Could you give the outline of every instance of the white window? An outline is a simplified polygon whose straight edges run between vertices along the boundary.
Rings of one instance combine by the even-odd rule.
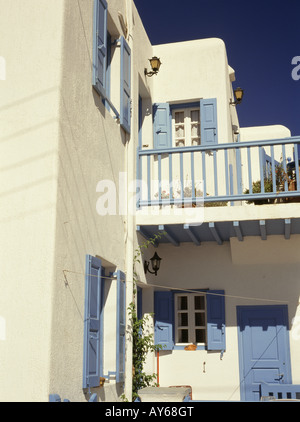
[[[175,340],[177,344],[202,344],[206,342],[206,312],[205,295],[199,293],[191,294],[176,294],[175,297]]]
[[[195,108],[176,109],[172,111],[172,125],[174,144],[175,147],[190,146],[201,145],[200,132],[200,108],[195,107]]]

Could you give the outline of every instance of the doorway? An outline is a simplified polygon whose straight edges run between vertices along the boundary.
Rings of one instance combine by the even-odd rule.
[[[243,306],[237,307],[238,340],[239,346],[239,357],[241,401],[260,401],[260,385],[262,382],[269,383],[291,383],[290,353],[289,342],[288,319],[288,309],[286,305],[270,305],[266,306]]]

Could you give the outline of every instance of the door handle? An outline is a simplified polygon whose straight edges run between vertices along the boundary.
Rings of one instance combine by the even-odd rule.
[[[279,377],[274,380],[279,381],[283,379],[284,377],[284,373],[281,373],[277,376]]]

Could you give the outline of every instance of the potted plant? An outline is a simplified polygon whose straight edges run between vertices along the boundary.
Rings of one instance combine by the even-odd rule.
[[[284,191],[284,185],[286,181],[289,182],[290,180],[288,175],[284,169],[283,164],[281,163],[275,166],[276,184],[276,192]],[[269,175],[264,178],[264,193],[273,192],[273,182],[272,171],[270,171]],[[274,203],[274,199],[270,198],[271,199],[259,199],[251,200],[247,201],[248,204],[253,203],[257,205],[267,204],[270,203]],[[253,194],[257,193],[261,193],[261,181],[259,180],[252,183],[252,192]],[[244,190],[244,194],[249,194],[249,189]]]

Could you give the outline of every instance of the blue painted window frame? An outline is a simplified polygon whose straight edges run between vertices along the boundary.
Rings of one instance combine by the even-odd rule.
[[[143,315],[143,308],[142,303],[143,291],[141,287],[137,287],[137,317],[139,320],[142,319]]]
[[[120,78],[120,124],[123,129],[130,135],[131,129],[131,50],[128,44],[123,36],[121,36],[120,41],[120,46],[121,52],[120,59],[121,63]]]
[[[103,372],[103,316],[102,312],[103,308],[103,281],[104,269],[102,265],[101,259],[94,257],[90,255],[86,255],[85,286],[84,319],[84,330],[83,353],[83,388],[96,387],[100,385],[100,378]],[[95,292],[96,287],[96,297],[92,297],[91,294]],[[93,365],[94,369],[94,373],[91,373],[90,369]],[[93,273],[94,270],[96,273],[96,279]],[[92,314],[94,318],[90,318]],[[92,361],[94,357],[94,364]],[[91,357],[91,351],[93,354]]]
[[[168,148],[178,148],[173,145],[172,134],[172,112],[177,109],[192,108],[199,108],[200,112],[201,141],[202,146],[217,144],[218,142],[218,132],[217,109],[217,101],[216,97],[211,99],[201,99],[198,101],[194,101],[178,103],[157,103],[153,104],[153,149]],[[207,104],[213,104],[215,108],[216,121],[215,138],[215,142],[212,144],[206,144],[202,131],[203,106]],[[165,106],[168,114],[169,121],[166,126],[166,128],[169,132],[168,133],[168,139],[167,141],[168,145],[159,146],[157,141],[156,134],[157,129],[155,124],[156,112],[161,106]],[[188,147],[182,147],[187,149]]]
[[[116,274],[117,278],[117,312],[116,341],[116,382],[124,382],[125,378],[125,361],[126,323],[126,277],[124,272],[118,270]]]
[[[142,149],[142,129],[143,119],[142,110],[143,100],[141,96],[139,94],[138,109],[138,149]]]
[[[209,99],[204,99],[200,100],[200,111],[201,133],[201,145],[206,146],[212,146],[218,144],[218,127],[217,104],[217,98],[211,98]]]
[[[172,148],[172,116],[170,107],[170,103],[154,103],[153,106],[153,145],[154,149]]]
[[[94,0],[94,9],[93,36],[93,76],[92,80],[93,86],[98,93],[104,98],[106,97],[106,74],[107,52],[107,8],[108,8],[106,0]]]
[[[124,37],[122,36],[112,42],[111,36],[107,29],[107,15],[108,5],[106,0],[94,0],[93,35],[93,59],[92,84],[97,93],[101,96],[103,102],[108,110],[112,110],[116,118],[126,133],[130,134],[131,130],[131,51],[129,46]],[[110,98],[111,88],[111,72],[112,46],[118,43],[120,48],[120,113],[115,107]]]
[[[180,291],[176,290],[158,291],[154,291],[154,325],[155,329],[154,334],[155,344],[160,344],[159,337],[156,335],[159,333],[160,327],[159,329],[160,322],[157,317],[158,310],[157,303],[157,299],[160,294],[165,295],[165,299],[170,301],[169,305],[170,307],[168,320],[163,324],[173,338],[168,339],[167,343],[162,345],[165,346],[162,350],[183,350],[187,345],[177,345],[175,342],[175,303],[174,296],[179,293],[185,294],[194,293],[202,293],[206,294],[206,302],[207,306],[206,311],[206,325],[207,337],[206,344],[197,345],[197,350],[203,350],[212,351],[210,350],[220,351],[222,355],[226,348],[226,336],[225,331],[226,327],[225,318],[225,294],[224,290],[193,289]],[[219,297],[221,302],[220,319],[218,315],[212,315],[212,310],[208,308],[210,307],[208,297],[209,295]],[[221,334],[219,336],[220,341],[214,343],[214,336],[212,330],[216,330],[216,326],[219,329]],[[172,327],[170,332],[170,326]],[[170,313],[172,309],[172,313]]]
[[[175,345],[174,338],[174,293],[171,291],[154,291],[154,338],[155,344],[159,344],[162,346],[162,350],[173,350]]]
[[[106,64],[105,83],[105,97],[103,98],[103,102],[108,110],[109,112],[111,108],[110,103],[111,105],[110,97],[111,99],[111,71],[112,45],[111,36],[109,32],[107,32],[107,60]]]

